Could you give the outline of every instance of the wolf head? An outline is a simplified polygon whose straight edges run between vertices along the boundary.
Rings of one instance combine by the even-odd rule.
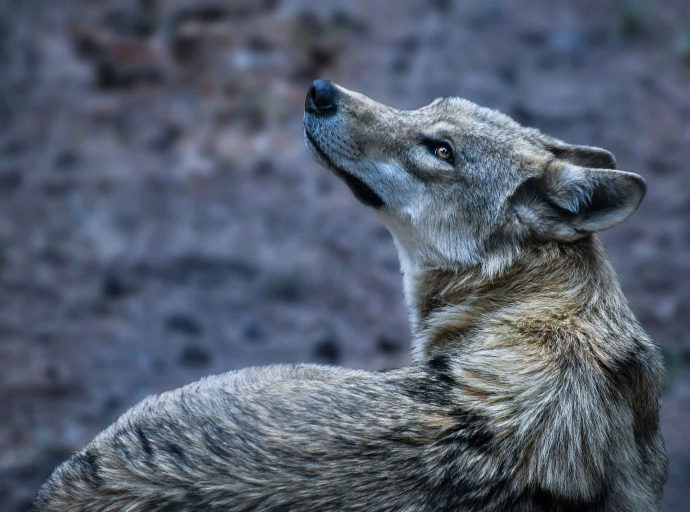
[[[629,217],[637,209],[647,189],[644,180],[637,174],[615,170],[615,158],[608,151],[592,147],[571,145],[520,125],[507,116],[456,97],[441,98],[417,110],[397,110],[324,80],[315,80],[308,92],[305,103],[304,132],[306,144],[318,162],[342,178],[361,202],[375,209],[394,237],[404,270],[428,267],[457,268],[480,265],[485,272],[494,273],[506,267],[526,244],[553,240],[568,243],[613,226]]]

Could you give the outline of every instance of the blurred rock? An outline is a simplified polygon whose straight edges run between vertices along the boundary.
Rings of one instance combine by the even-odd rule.
[[[14,167],[4,169],[0,169],[0,192],[7,194],[11,194],[21,187],[24,179],[21,169]]]
[[[195,317],[187,313],[180,313],[182,312],[170,314],[165,321],[165,326],[167,330],[180,333],[189,336],[198,336],[202,334],[203,330],[202,326]]]
[[[579,31],[556,30],[549,37],[547,50],[541,59],[542,66],[567,65],[580,65],[584,62],[585,56],[587,50],[586,41]]]
[[[348,31],[361,36],[369,34],[369,26],[365,21],[356,17],[350,12],[346,10],[338,10],[333,13],[330,21],[331,27],[336,30]]]
[[[408,54],[414,54],[419,50],[420,46],[420,41],[418,36],[414,35],[407,35],[400,40],[398,44],[398,48],[401,53]]]
[[[150,9],[138,10],[133,9],[129,10],[121,8],[119,9],[114,9],[105,16],[105,25],[114,31],[114,33],[121,37],[132,38],[132,37],[141,38],[146,38],[152,35],[155,30],[155,22]],[[139,5],[150,5],[150,3],[142,2]]]
[[[114,273],[108,273],[102,277],[101,291],[102,295],[105,299],[110,299],[115,300],[123,298],[130,294],[133,290],[131,286],[122,279],[122,277]]]
[[[3,143],[1,153],[7,157],[14,157],[22,154],[27,148],[27,142],[19,138],[12,138]]]
[[[259,321],[252,319],[245,322],[242,329],[242,333],[245,340],[249,343],[259,343],[265,341],[264,334],[263,330]]]
[[[399,341],[391,338],[386,335],[380,335],[376,341],[376,347],[378,351],[384,354],[388,355],[395,354],[401,352],[403,348],[403,344]]]
[[[297,301],[303,296],[304,290],[304,284],[301,276],[299,272],[295,270],[285,269],[276,269],[275,271],[267,272],[262,280],[262,290],[266,296],[283,301],[292,302]]]
[[[453,0],[433,0],[429,3],[432,7],[443,13],[448,13],[452,10],[453,4]]]
[[[55,158],[54,165],[57,170],[68,170],[73,168],[79,164],[80,160],[80,156],[77,151],[66,149],[61,151],[57,154]]]
[[[164,152],[169,150],[174,147],[182,135],[182,130],[179,126],[170,124],[160,127],[160,128],[149,141],[149,145],[154,151]]]
[[[212,355],[204,348],[197,345],[188,345],[183,349],[178,358],[178,362],[180,365],[192,368],[198,368],[208,366],[212,361]]]
[[[529,46],[538,47],[544,46],[547,42],[549,38],[549,34],[547,28],[535,27],[529,27],[531,28],[524,29],[519,35],[520,40],[524,43]]]
[[[665,175],[675,170],[673,163],[664,155],[653,155],[648,159],[646,164],[650,171],[656,174],[661,175]]]
[[[108,55],[99,62],[96,67],[96,86],[103,90],[126,89],[138,85],[160,85],[164,78],[163,71],[153,55],[146,55],[145,46],[135,42],[122,42],[110,51]]]
[[[505,63],[499,67],[497,71],[498,75],[504,84],[508,86],[513,86],[517,83],[518,79],[518,73],[517,66],[513,63]]]
[[[397,57],[391,62],[390,69],[392,73],[397,74],[405,74],[409,72],[410,68],[410,64],[409,60],[401,56],[402,57]]]
[[[315,345],[313,355],[318,361],[328,364],[338,364],[341,357],[341,350],[339,341],[334,337],[328,336],[319,340]]]
[[[484,30],[501,21],[503,17],[503,10],[500,4],[494,0],[488,0],[480,4],[478,8],[471,13],[467,18],[467,24],[472,28],[478,30]],[[445,3],[441,0],[441,4]]]
[[[619,22],[621,32],[624,36],[629,37],[639,36],[644,31],[648,15],[645,11],[644,1],[640,0],[623,0],[620,5]]]

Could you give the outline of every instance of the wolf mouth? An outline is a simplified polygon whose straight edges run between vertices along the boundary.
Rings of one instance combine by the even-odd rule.
[[[330,158],[319,145],[312,136],[306,126],[304,132],[309,143],[326,164],[328,168],[334,172],[338,177],[344,181],[358,200],[367,206],[378,209],[384,207],[385,203],[381,197],[365,183],[359,178],[335,165]]]

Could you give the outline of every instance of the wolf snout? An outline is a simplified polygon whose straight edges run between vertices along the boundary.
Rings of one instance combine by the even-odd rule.
[[[337,111],[337,92],[333,83],[327,80],[315,79],[309,89],[305,101],[305,109],[308,113],[319,116],[326,116],[331,115]]]

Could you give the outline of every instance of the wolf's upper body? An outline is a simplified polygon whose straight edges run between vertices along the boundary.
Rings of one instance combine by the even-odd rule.
[[[414,365],[383,373],[311,365],[258,367],[212,377],[141,402],[55,471],[38,496],[36,510],[117,511],[267,510],[346,511],[657,511],[666,472],[666,458],[657,420],[663,372],[659,349],[637,324],[594,232],[614,225],[631,215],[644,195],[644,182],[636,175],[615,170],[614,158],[604,150],[566,144],[520,126],[507,117],[456,98],[439,100],[417,111],[398,111],[327,82],[316,80],[307,97],[304,138],[317,159],[341,177],[363,203],[375,209],[393,235],[399,251],[414,338]]]

